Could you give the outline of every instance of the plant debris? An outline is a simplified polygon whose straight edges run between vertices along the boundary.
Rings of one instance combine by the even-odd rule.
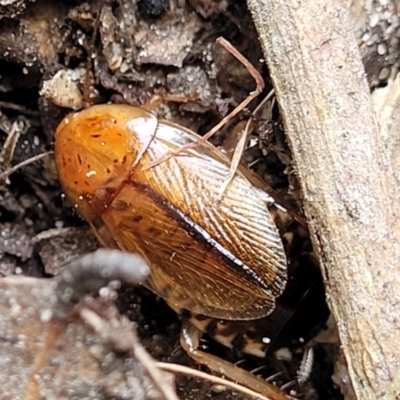
[[[255,30],[244,1],[178,0],[58,1],[48,0],[0,0],[0,171],[52,148],[54,129],[70,109],[77,109],[86,104],[117,102],[139,106],[148,105],[157,96],[164,100],[156,109],[158,116],[203,134],[226,115],[255,88],[249,72],[214,42],[218,36],[226,37],[263,75],[267,87],[256,103],[272,89]],[[81,219],[63,197],[53,161],[50,157],[23,168],[0,183],[0,275],[0,292],[2,352],[2,392],[16,398],[28,393],[32,396],[71,398],[66,391],[72,389],[78,398],[88,395],[97,398],[129,398],[122,394],[124,387],[131,398],[166,398],[149,373],[131,350],[141,348],[131,323],[119,315],[109,298],[83,299],[70,313],[54,319],[57,302],[52,279],[33,279],[25,276],[48,278],[61,272],[65,263],[96,249],[98,244]],[[270,101],[253,117],[252,132],[244,159],[283,200],[283,206],[292,206],[301,214],[301,199],[284,136],[282,120],[276,102]],[[123,285],[117,301],[120,312],[135,322],[140,339],[151,355],[161,361],[194,365],[179,346],[180,319],[166,304],[145,289]],[[384,86],[398,71],[398,18],[392,1],[373,9],[351,10],[371,87]],[[316,345],[310,377],[299,392],[307,399],[321,398],[334,400],[342,398],[331,380],[337,355],[337,344]],[[211,394],[213,398],[241,398],[209,382],[188,380],[186,376],[176,378],[180,398],[204,399]],[[205,339],[204,347],[233,363],[242,358],[247,369],[259,368],[263,361],[235,353]],[[302,358],[301,350],[295,349],[288,359],[277,360],[271,369],[293,378],[287,371],[297,370]],[[220,145],[238,123],[246,123],[256,104],[213,137],[214,144]],[[161,371],[168,387],[172,387],[172,378]],[[134,384],[143,389],[141,394],[130,391]],[[42,377],[36,382],[35,373]]]

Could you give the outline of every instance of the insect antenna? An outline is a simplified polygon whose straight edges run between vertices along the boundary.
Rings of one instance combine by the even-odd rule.
[[[198,145],[206,142],[227,123],[232,119],[249,104],[254,99],[261,93],[265,86],[263,78],[257,69],[229,42],[221,37],[215,41],[222,46],[228,51],[247,68],[247,69],[256,82],[256,87],[254,91],[250,93],[248,97],[243,100],[242,102],[199,140],[185,145],[178,149],[179,150],[169,152],[157,160],[147,165],[145,169],[151,168],[169,159],[182,153],[183,152],[194,148]]]
[[[49,156],[54,154],[54,151],[51,150],[34,156],[27,159],[12,167],[1,173],[0,174],[0,181],[4,180],[10,176],[12,174],[16,172],[20,169],[33,163],[41,160]]]
[[[272,89],[256,108],[247,122],[243,133],[240,137],[240,139],[236,146],[231,162],[229,174],[225,181],[222,185],[219,192],[218,200],[221,200],[224,193],[233,179],[239,166],[246,144],[249,134],[250,127],[253,117],[265,104],[268,101],[272,98],[274,94],[274,90]]]
[[[96,16],[93,29],[93,35],[90,41],[87,51],[88,52],[87,56],[87,60],[85,74],[85,78],[83,88],[83,107],[86,108],[90,107],[92,105],[91,98],[91,73],[94,67],[93,62],[94,56],[96,52],[95,43],[99,29],[100,23],[100,13]]]

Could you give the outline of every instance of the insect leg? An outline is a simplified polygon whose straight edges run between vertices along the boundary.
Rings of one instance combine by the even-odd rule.
[[[225,181],[222,185],[217,199],[221,200],[224,193],[233,179],[239,166],[246,144],[249,135],[250,127],[252,120],[252,118],[260,109],[274,94],[274,90],[271,90],[264,100],[259,104],[253,112],[251,117],[249,118],[237,144],[231,161],[230,171],[228,176]]]
[[[198,363],[206,366],[211,370],[225,376],[231,380],[251,389],[258,393],[271,399],[272,400],[286,400],[287,398],[284,392],[283,392],[277,387],[257,377],[251,373],[227,361],[208,353],[198,350],[199,343],[202,333],[199,329],[190,324],[191,323],[185,322],[182,328],[180,341],[183,349],[187,352],[190,357]]]

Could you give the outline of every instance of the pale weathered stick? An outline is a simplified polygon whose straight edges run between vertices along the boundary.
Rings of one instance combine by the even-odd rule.
[[[296,169],[305,198],[305,209],[309,222],[314,243],[320,254],[321,265],[326,285],[329,305],[336,319],[353,386],[359,399],[378,399],[400,393],[397,377],[400,364],[400,200],[391,170],[385,156],[358,49],[349,23],[344,1],[326,0],[303,1],[293,0],[248,0],[275,87]]]

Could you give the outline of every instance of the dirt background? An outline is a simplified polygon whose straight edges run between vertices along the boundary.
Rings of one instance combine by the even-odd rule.
[[[141,106],[157,95],[178,101],[165,101],[156,109],[157,115],[203,134],[245,98],[255,85],[247,70],[223,49],[215,44],[216,37],[224,36],[263,74],[266,85],[264,93],[255,103],[259,102],[272,88],[251,18],[244,1],[173,0],[63,1],[0,1],[0,139],[2,146],[0,154],[0,170],[5,171],[22,161],[52,149],[53,133],[60,120],[72,109],[78,109],[88,104],[118,102]],[[57,274],[64,263],[74,257],[94,250],[99,246],[86,225],[63,197],[53,159],[49,156],[20,170],[2,181],[0,188],[0,276],[24,275],[31,277],[50,277]],[[301,215],[301,200],[293,172],[277,105],[269,101],[255,117],[255,129],[243,159],[281,196],[285,205],[292,205]],[[139,336],[146,349],[158,360],[194,365],[179,346],[180,319],[163,301],[144,289],[123,287],[118,300],[120,311],[136,322]],[[398,18],[395,3],[390,2],[384,7],[376,4],[368,13],[355,2],[351,9],[355,34],[358,38],[371,90],[385,85],[398,71]],[[302,398],[341,399],[342,395],[332,381],[337,345],[316,349],[317,359],[306,387],[296,388]],[[219,393],[215,386],[180,378],[178,388],[181,398],[228,398],[225,392]],[[229,351],[206,338],[205,345],[209,351],[232,361],[244,360],[247,369],[263,366],[265,362]],[[226,125],[213,139],[214,145],[221,145],[240,120],[247,120],[252,110],[244,110],[237,119]],[[290,369],[296,371],[300,355],[293,359]],[[259,373],[269,377],[269,367]]]

